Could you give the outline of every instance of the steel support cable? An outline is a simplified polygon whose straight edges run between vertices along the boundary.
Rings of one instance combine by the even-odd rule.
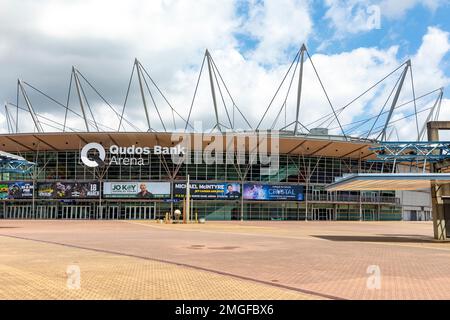
[[[65,105],[58,101],[53,98],[40,90],[39,89],[24,81],[21,83],[23,83],[39,93],[43,95],[50,100],[54,102],[61,107],[68,110],[75,115],[82,119],[84,119],[84,117],[80,114],[70,108],[66,107]],[[104,127],[108,127],[106,125],[99,123],[100,124]],[[92,126],[93,122],[92,121],[88,119]]]
[[[366,137],[367,139],[368,137],[375,126],[379,118],[383,112],[392,95],[397,87],[404,72],[405,72],[404,70],[397,80],[395,84],[391,90],[382,108],[376,118],[367,136]],[[395,109],[395,106],[394,107]]]
[[[93,114],[92,109],[86,95],[82,85],[80,82],[80,88],[84,99],[87,105],[93,121],[96,129],[97,129],[98,132],[99,130],[97,123]]]
[[[13,116],[10,111],[9,112],[8,105],[10,103],[6,102],[5,107],[8,112],[9,118],[10,116],[11,126],[11,133],[13,133],[16,125],[16,123]]]
[[[36,116],[49,121],[58,125],[62,126],[60,122],[54,120],[44,116],[38,113],[34,113],[36,114]],[[20,107],[17,106],[11,103],[7,103],[10,105],[11,105],[18,108],[16,109],[19,109],[28,113],[29,111],[27,109]],[[77,131],[77,130],[67,126],[66,127],[75,132]],[[54,127],[55,129],[59,129],[60,131],[60,128]]]
[[[17,88],[16,93],[16,107],[17,105],[16,112],[16,133],[18,133],[18,126],[19,118],[18,120],[19,112],[18,114],[19,98],[19,83],[17,83],[16,90]]]
[[[122,124],[122,121],[124,113],[130,90],[136,64],[133,64],[133,66],[132,70],[128,84],[128,85],[126,93],[125,99],[122,110],[119,120],[118,133],[120,130],[120,128]]]
[[[352,104],[357,100],[363,96],[389,77],[396,72],[408,62],[404,62],[395,69],[388,74],[369,88],[367,89],[361,94],[348,103],[343,107],[338,110],[338,115],[340,115],[346,108]],[[320,127],[325,122],[329,120],[330,119],[328,119],[323,122],[323,123],[318,126]],[[332,115],[331,113],[331,117],[332,119]],[[332,121],[329,125],[331,125]]]
[[[438,88],[424,94],[418,97],[416,97],[416,101],[417,101],[423,98],[436,92],[442,89]],[[408,100],[410,101],[404,102],[394,107],[396,108],[393,109],[398,109],[414,101],[412,100]],[[363,120],[359,120],[349,123],[343,125],[344,127],[350,125],[359,123],[364,121],[368,119],[361,119]],[[340,127],[334,127],[331,129],[337,129]],[[370,118],[369,119],[373,119],[377,116],[374,116]],[[382,112],[385,113],[389,111],[387,111]]]
[[[44,118],[50,121],[54,121],[53,122],[58,124],[62,126],[61,123],[50,119],[51,118],[45,118],[46,117],[38,113],[34,113],[37,115],[42,118]],[[98,123],[98,125],[108,130],[114,130],[114,129],[108,126],[101,123]],[[73,131],[81,132],[81,130],[77,129],[71,128],[66,125],[66,128],[68,128],[72,130]],[[87,119],[89,124],[93,126],[94,126],[93,120]],[[29,112],[26,109],[21,108],[21,110],[22,110]],[[9,103],[12,105],[14,104]]]
[[[414,116],[416,113],[413,113],[408,115],[390,122],[390,124],[395,123],[408,118]],[[377,130],[380,129],[382,127],[384,127],[384,125],[381,125],[377,127],[374,129],[379,131],[375,131],[371,133],[373,134],[379,133],[383,130]],[[429,107],[424,109],[423,109],[417,112],[418,115],[419,114],[423,112],[425,112],[431,109],[433,107]],[[392,127],[392,125],[388,126],[391,127]]]
[[[187,130],[187,126],[188,126],[192,110],[195,100],[199,84],[203,70],[204,65],[206,58],[206,52],[203,58],[199,74],[196,84],[193,97],[191,103],[188,115],[187,121],[185,127],[185,131]]]
[[[338,123],[344,137],[345,139],[346,137],[346,136],[341,124],[337,116],[334,108],[330,100],[325,88],[319,75],[312,60],[308,50],[307,49],[305,50],[308,56],[310,62],[318,79],[321,86],[323,90],[329,104]]]
[[[395,69],[385,76],[380,80],[373,85],[355,98],[344,106],[338,109],[337,112],[339,112],[338,115],[345,109],[356,101],[381,83],[401,68],[407,62],[404,62]],[[324,121],[326,122],[329,118],[333,118],[333,113],[330,113],[306,125],[308,126],[312,125],[317,122],[325,118],[327,118],[328,119]],[[323,122],[318,126],[320,127],[323,123]]]
[[[253,129],[251,125],[248,120],[240,109],[235,102],[220,72],[220,71],[215,63],[215,62],[212,56],[210,54],[210,59],[215,69],[216,69],[220,79],[227,93],[233,104],[233,107],[235,107],[237,109],[241,116],[249,127],[251,129]],[[234,108],[233,109],[233,124],[234,122]]]
[[[76,71],[93,90],[103,101],[118,117],[118,120],[120,116],[119,114],[111,105],[100,93],[88,80],[78,69],[75,69]],[[131,122],[125,118],[124,119],[125,121],[135,129],[135,130],[140,131],[138,127],[137,127]]]
[[[389,110],[384,111],[385,108],[389,100],[393,93],[398,82],[398,80],[396,84],[394,87],[393,87],[389,95],[379,113],[375,116],[373,116],[367,119],[363,120],[364,121],[360,124],[351,128],[350,131],[351,132],[365,124],[369,122],[373,119],[377,119],[373,122],[371,129],[369,131],[369,136],[372,129],[373,131],[373,129],[377,122],[380,116],[384,114],[389,112]],[[398,108],[396,107],[394,107],[394,110]],[[368,137],[367,135],[366,139]]]
[[[159,93],[172,111],[172,115],[175,112],[185,123],[186,121],[177,111],[171,104],[166,97],[159,87],[150,75],[145,68],[140,62],[138,59],[138,63],[141,68],[148,77]],[[145,76],[144,79],[145,81]]]
[[[350,123],[344,124],[343,123],[343,127],[345,127],[356,124],[362,123],[364,124],[373,119],[377,117],[378,116],[372,116],[372,117],[365,119],[358,120]],[[433,90],[418,97],[416,97],[416,101],[417,101],[439,90],[442,90],[439,88],[434,90]],[[396,106],[394,109],[399,109],[407,105],[414,101],[412,100],[409,101],[405,102]],[[347,130],[347,134],[348,133],[361,126],[355,126],[357,127],[353,127]],[[332,130],[335,129],[339,129],[339,127],[334,127],[330,129]],[[390,111],[383,111],[382,115],[388,112]]]
[[[160,89],[159,87],[150,75],[145,68],[140,62],[138,59],[138,63],[139,65],[147,76],[148,76],[150,80],[157,90],[169,107],[171,108],[172,112],[174,112],[186,123],[192,128],[192,127],[177,111],[171,104],[163,93]],[[144,78],[145,80],[145,77]]]
[[[282,80],[276,91],[269,104],[265,111],[256,128],[257,129],[259,129],[259,127],[264,119],[267,113],[276,97],[284,82],[291,69],[295,62],[298,58],[299,53],[300,55],[300,50],[299,50],[293,60],[287,71]]]
[[[228,109],[227,109],[223,94],[222,93],[215,70],[213,63],[212,65],[212,69],[214,78],[217,85],[222,102],[226,113],[227,118],[231,127],[232,130],[233,128],[233,124],[229,115]]]
[[[5,104],[5,115],[7,122],[8,129],[8,133],[12,133],[11,125],[9,113],[7,108],[7,104]]]
[[[416,100],[414,84],[412,69],[412,65],[410,65],[409,72],[410,70],[410,75],[412,91],[414,104],[414,108],[416,115],[416,119],[417,137],[417,141],[421,140],[420,139],[420,134],[418,121],[417,112]]]
[[[70,100],[71,90],[73,78],[73,73],[71,73],[69,84],[67,99],[65,111],[64,123],[63,127],[63,131],[64,133],[67,121],[67,117],[69,105]]]
[[[297,61],[297,62],[293,71],[293,74],[290,81],[286,96],[285,97],[283,104],[279,111],[275,120],[272,124],[271,130],[272,129],[273,129],[282,111],[284,105],[285,115],[285,126],[281,129],[285,129],[291,125],[296,123],[297,122],[309,133],[309,129],[302,124],[301,122],[296,120],[288,125],[286,125],[287,120],[286,119],[287,100],[290,92],[293,81],[295,77],[296,70],[299,64],[300,60],[300,56],[299,54]]]
[[[157,112],[157,114],[159,118],[165,132],[167,132],[166,127],[160,113],[155,101],[154,98],[153,94],[152,94],[149,86],[146,79],[145,80],[145,76],[144,75],[143,79],[146,87],[148,91],[151,98],[153,104]]]
[[[441,106],[443,95],[443,88],[439,89],[441,90],[438,106],[435,116],[435,121],[438,121],[440,112]]]
[[[294,80],[296,71],[299,64],[300,56],[299,54],[298,57],[298,58],[293,71],[291,79],[289,83],[288,89],[281,107],[277,115],[272,124],[271,129],[273,129],[278,121],[280,115],[282,111],[287,109],[287,99],[289,95],[293,81]],[[286,124],[285,122],[285,126],[286,128]]]

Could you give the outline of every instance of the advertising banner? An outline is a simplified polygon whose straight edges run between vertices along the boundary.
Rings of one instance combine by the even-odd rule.
[[[1,183],[0,186],[0,199],[8,199],[8,196],[9,188],[7,183]]]
[[[11,199],[17,199],[30,198],[30,200],[33,196],[33,183],[31,182],[15,182],[11,183],[8,183],[9,187],[8,193],[8,197]]]
[[[225,200],[240,199],[241,195],[241,189],[239,183],[190,183],[190,195],[192,199]],[[186,183],[174,183],[174,198],[184,198],[186,194]]]
[[[103,194],[105,198],[128,198],[151,199],[159,199],[170,198],[170,182],[105,182],[103,185]]]
[[[59,199],[75,199],[94,198],[98,198],[100,195],[100,186],[98,182],[43,182],[38,184],[38,198]]]
[[[249,200],[269,200],[274,201],[278,200],[291,201],[304,201],[303,186],[293,185],[284,185],[262,184],[244,184],[244,191],[243,195],[244,199]]]
[[[30,198],[30,200],[33,196],[33,183],[31,182],[6,182],[4,183],[0,183],[0,199],[17,199]]]

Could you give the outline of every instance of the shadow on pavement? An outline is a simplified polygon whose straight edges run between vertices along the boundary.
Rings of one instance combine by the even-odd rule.
[[[429,243],[434,242],[432,238],[425,238],[417,236],[413,237],[409,236],[394,236],[390,235],[370,236],[356,236],[334,235],[312,235],[314,237],[331,241],[354,242],[388,242],[393,243],[391,242],[398,243]]]

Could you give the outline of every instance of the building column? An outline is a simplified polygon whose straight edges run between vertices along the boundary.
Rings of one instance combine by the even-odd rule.
[[[431,189],[432,205],[432,212],[433,224],[434,238],[438,240],[447,240],[446,233],[446,224],[444,212],[444,202],[441,195],[450,194],[450,184],[444,185],[433,185]]]
[[[437,240],[446,240],[446,229],[444,211],[444,203],[442,197],[446,195],[450,195],[450,186],[447,184],[437,185],[439,184],[432,184],[431,188],[432,210],[433,225],[434,237]],[[427,122],[427,129],[428,141],[439,141],[439,126],[433,126],[431,122]],[[430,170],[432,173],[437,172],[436,168],[434,163],[430,163]]]

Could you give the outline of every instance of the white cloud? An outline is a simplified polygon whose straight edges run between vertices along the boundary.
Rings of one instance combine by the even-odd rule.
[[[306,42],[312,31],[313,23],[309,13],[308,1],[304,0],[269,0],[263,1],[251,0],[249,7],[249,18],[243,23],[243,30],[259,41],[257,47],[250,57],[256,61],[268,64],[279,62],[279,58],[284,58],[283,52],[292,46],[299,47],[301,43]]]
[[[335,31],[335,38],[341,38],[349,34],[355,34],[372,30],[382,28],[382,19],[388,19],[390,20],[402,18],[407,12],[415,7],[420,5],[433,12],[439,7],[449,3],[448,0],[401,0],[403,1],[387,0],[326,0],[325,2],[328,8],[324,18],[329,20],[330,25]]]
[[[429,10],[434,11],[440,6],[448,3],[448,0],[404,0],[400,1],[388,0],[383,0],[378,2],[381,9],[382,15],[386,17],[391,19],[400,18],[404,16],[408,10],[413,8],[418,5],[421,5]]]

